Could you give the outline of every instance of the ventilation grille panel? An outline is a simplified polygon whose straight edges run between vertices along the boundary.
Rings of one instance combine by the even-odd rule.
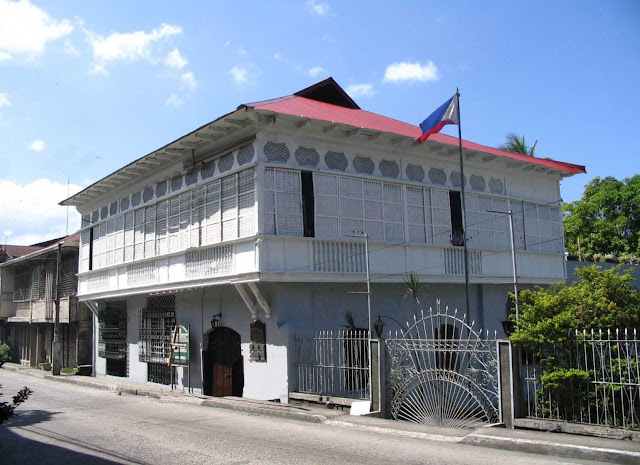
[[[299,165],[304,166],[308,166],[317,167],[320,158],[318,153],[315,149],[311,148],[302,147],[298,147],[295,153],[295,157]]]
[[[224,155],[219,159],[218,166],[220,173],[223,173],[231,170],[233,167],[234,160],[233,153],[229,153]]]
[[[108,214],[108,207],[105,206],[101,208],[100,213],[100,219],[103,220],[107,218]]]
[[[133,193],[131,197],[131,205],[134,207],[138,206],[140,204],[141,200],[141,194],[138,190],[138,192]]]
[[[455,187],[462,187],[461,178],[461,173],[456,171],[453,171],[450,176],[450,178],[451,184]],[[463,180],[465,187],[467,183],[466,177],[466,175]]]
[[[447,178],[445,173],[444,170],[435,168],[430,168],[428,175],[429,175],[429,179],[432,183],[436,184],[443,185],[446,183]]]
[[[242,166],[251,163],[254,157],[254,148],[252,144],[243,147],[239,149],[237,157],[238,165]]]
[[[148,202],[153,198],[154,194],[154,190],[152,186],[146,186],[143,191],[143,202]]]
[[[156,188],[155,190],[157,199],[158,198],[163,197],[167,192],[168,186],[168,182],[166,181],[161,181],[156,184]]]
[[[185,176],[185,182],[187,186],[190,186],[194,184],[198,181],[198,171],[195,169],[191,169]]]
[[[117,202],[112,202],[110,206],[110,215],[112,216],[118,213],[118,202],[116,201]]]
[[[483,176],[473,175],[470,178],[470,183],[473,190],[478,191],[484,191],[486,186],[486,182]]]
[[[125,211],[129,208],[130,204],[130,200],[128,196],[121,198],[120,203],[120,210],[121,212]]]
[[[264,149],[264,153],[268,161],[275,162],[279,162],[286,163],[290,157],[290,152],[284,143],[274,143],[269,141],[265,144]]]
[[[407,164],[405,171],[408,179],[415,181],[422,182],[425,176],[425,172],[422,166],[413,164]]]
[[[489,187],[491,192],[494,193],[498,194],[502,194],[504,190],[504,186],[502,181],[499,179],[495,178],[491,178],[489,182]]]
[[[359,155],[354,158],[353,163],[354,168],[358,173],[371,174],[373,173],[375,166],[373,161],[368,157],[364,157]]]
[[[330,169],[345,171],[348,165],[348,161],[344,153],[331,151],[328,151],[325,155],[324,159],[327,166]]]
[[[211,160],[202,164],[201,172],[201,176],[203,180],[211,178],[214,175],[215,171],[215,160]]]
[[[386,160],[382,160],[379,164],[379,170],[382,175],[386,177],[397,178],[399,174],[399,167],[397,163],[398,162]]]

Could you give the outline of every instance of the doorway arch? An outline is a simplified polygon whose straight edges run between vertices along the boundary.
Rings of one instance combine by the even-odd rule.
[[[243,363],[240,344],[241,340],[240,335],[232,329],[227,327],[215,327],[208,335],[207,349],[203,353],[203,394],[220,397],[227,396],[237,396],[241,398],[244,386]]]

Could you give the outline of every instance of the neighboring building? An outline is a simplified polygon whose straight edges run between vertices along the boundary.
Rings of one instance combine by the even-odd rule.
[[[404,298],[406,273],[415,272],[428,287],[420,302],[426,309],[437,300],[465,311],[463,249],[451,244],[462,227],[460,186],[466,182],[467,237],[470,253],[471,305],[469,319],[488,329],[501,331],[512,274],[507,217],[486,210],[514,210],[519,279],[523,286],[561,282],[566,278],[561,217],[560,179],[585,171],[583,166],[511,153],[464,141],[465,179],[459,174],[458,139],[439,133],[420,146],[414,140],[420,133],[418,127],[362,110],[333,80],[328,79],[290,96],[244,105],[116,171],[61,203],[77,207],[82,219],[78,298],[91,306],[96,314],[96,376],[120,376],[134,381],[169,383],[174,376],[167,365],[171,329],[176,322],[191,329],[191,374],[181,367],[175,371],[176,384],[209,394],[287,400],[288,393],[296,388],[290,330],[339,329],[348,310],[354,314],[359,326],[366,326],[366,297],[347,293],[363,290],[365,274],[364,241],[350,235],[365,232],[369,235],[374,318],[379,312],[401,321],[413,318],[416,303]]]
[[[91,315],[87,305],[78,302],[76,295],[79,233],[70,236],[49,241],[31,246],[7,246],[3,249],[5,261],[0,264],[0,287],[2,299],[0,301],[0,319],[3,323],[4,336],[14,349],[14,362],[31,366],[51,364],[52,360],[53,330],[55,319],[55,303],[57,288],[57,256],[58,244],[61,244],[62,255],[60,277],[60,310],[62,366],[69,367],[91,364]]]

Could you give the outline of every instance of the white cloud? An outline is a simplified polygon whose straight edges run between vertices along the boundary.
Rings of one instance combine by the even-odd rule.
[[[88,38],[93,50],[93,54],[95,62],[91,72],[95,74],[106,72],[107,64],[111,62],[122,61],[136,62],[135,61],[145,60],[153,63],[158,61],[155,48],[156,44],[174,35],[182,33],[181,27],[163,23],[157,28],[148,33],[143,31],[136,31],[129,33],[113,33],[106,37],[94,34],[88,31]]]
[[[172,93],[167,99],[164,104],[168,106],[178,107],[185,103],[184,102],[184,101],[178,97],[175,93]]]
[[[282,61],[283,59],[283,55],[279,52],[275,52],[273,55],[273,59],[277,60],[278,61]]]
[[[439,80],[439,75],[437,67],[432,61],[429,61],[423,65],[418,62],[399,62],[389,65],[386,69],[383,82],[426,82]]]
[[[229,71],[230,74],[234,83],[239,85],[244,84],[248,82],[248,72],[247,68],[234,66]]]
[[[29,146],[29,149],[38,152],[42,151],[46,148],[45,143],[43,140],[33,140]]]
[[[78,51],[70,40],[66,40],[65,43],[64,50],[63,50],[65,54],[73,56],[77,56],[81,53]]]
[[[8,94],[3,92],[4,93],[0,93],[0,107],[6,106],[10,106],[11,104]]]
[[[320,16],[326,16],[330,11],[330,6],[326,3],[321,3],[316,0],[308,0],[306,3],[307,8],[314,13]]]
[[[224,45],[225,49],[226,48],[230,46],[232,42],[229,40],[227,40]]]
[[[327,70],[321,67],[313,67],[309,69],[308,70],[308,75],[315,78],[323,74],[327,74]]]
[[[8,243],[14,244],[27,245],[58,237],[64,236],[66,229],[66,222],[67,208],[56,204],[68,197],[67,192],[70,196],[81,190],[81,185],[57,183],[47,179],[40,179],[25,185],[20,185],[5,179],[0,179],[0,224],[12,226],[13,234],[8,238]],[[76,231],[80,225],[80,216],[73,207],[69,207],[69,233]]]
[[[183,73],[180,77],[181,88],[184,89],[190,90],[194,90],[197,86],[197,82],[195,78],[194,73],[190,71]]]
[[[175,48],[170,52],[169,52],[165,59],[164,64],[167,66],[175,68],[182,68],[188,64],[188,60],[184,57],[180,53],[179,49]]]
[[[6,0],[0,0],[0,60],[7,60],[19,55],[24,55],[28,57],[41,54],[44,50],[47,42],[53,41],[71,33],[73,29],[70,21],[66,19],[59,21],[51,17],[47,12],[25,0],[14,2]]]
[[[375,95],[375,92],[372,84],[362,83],[364,84],[359,84],[351,85],[346,88],[346,92],[352,97],[362,97],[360,96],[369,97]]]
[[[238,55],[243,56],[244,56],[248,55],[248,51],[243,47],[241,47],[243,46],[239,47],[237,51]]]

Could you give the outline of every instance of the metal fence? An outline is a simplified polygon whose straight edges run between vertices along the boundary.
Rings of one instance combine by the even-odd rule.
[[[297,392],[358,399],[368,399],[370,390],[369,375],[370,348],[368,331],[359,329],[340,331],[322,331],[311,333],[305,333],[299,332],[294,334],[295,346],[295,361],[297,377]]]
[[[530,417],[640,430],[640,341],[636,330],[605,331],[577,332],[570,338],[571,342],[564,354],[551,354],[561,358],[565,361],[560,371],[548,372],[545,376],[544,361],[530,352],[524,352],[522,369],[525,407],[525,414]]]

